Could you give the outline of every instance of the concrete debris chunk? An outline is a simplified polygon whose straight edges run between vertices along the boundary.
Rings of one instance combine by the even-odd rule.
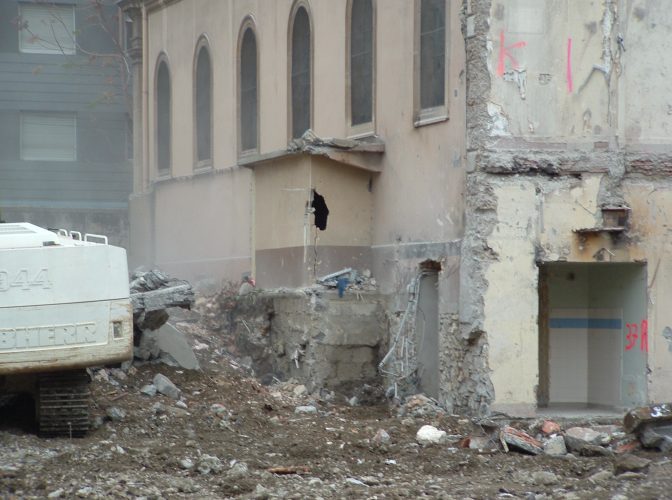
[[[647,473],[652,460],[629,454],[623,455],[617,457],[614,464],[614,472],[616,476],[626,472]]]
[[[547,486],[555,484],[558,482],[558,478],[556,474],[548,471],[538,471],[533,473],[531,477],[532,483],[538,485]]]
[[[181,468],[187,470],[191,470],[194,466],[194,464],[192,460],[188,458],[184,458],[179,461],[179,464]]]
[[[154,376],[153,383],[159,393],[174,399],[179,399],[181,392],[181,390],[175,386],[169,378],[162,374],[159,373]]]
[[[223,469],[222,463],[219,458],[211,455],[203,454],[200,458],[198,462],[197,469],[200,474],[205,475],[210,474],[211,472],[216,474],[221,472]]]
[[[435,444],[441,444],[447,442],[447,432],[440,430],[433,426],[429,425],[424,425],[416,432],[416,441],[420,444],[424,446]]]
[[[642,425],[649,423],[653,423],[672,422],[672,403],[664,403],[662,404],[656,404],[649,406],[636,408],[628,412],[624,418],[624,425],[625,431],[629,433],[638,431]]]
[[[157,393],[157,389],[155,385],[153,384],[148,384],[143,386],[140,390],[141,393],[148,396],[152,397],[156,395]]]
[[[383,429],[379,429],[373,438],[373,440],[374,444],[379,445],[383,445],[388,444],[391,442],[391,438],[389,434]]]
[[[123,420],[126,416],[126,412],[122,409],[114,406],[112,407],[107,408],[106,413],[107,416],[110,420],[115,421],[119,421]]]
[[[499,444],[496,440],[491,437],[485,436],[473,436],[461,441],[464,445],[464,447],[468,447],[469,449],[482,450],[490,450],[497,449]]]
[[[594,430],[590,428],[582,427],[573,427],[566,430],[566,436],[568,436],[579,439],[590,444],[604,445],[609,443],[610,439],[608,435]]]
[[[609,443],[611,439],[608,435],[594,431],[588,428],[575,427],[567,430],[564,439],[568,450],[579,455],[587,457],[606,456],[613,456],[613,451],[603,446]]]
[[[500,434],[502,441],[512,448],[535,455],[543,453],[543,443],[524,432],[509,426],[506,426],[501,429]]]
[[[314,406],[310,405],[306,405],[304,406],[299,406],[295,408],[295,413],[300,414],[316,414],[318,409]]]
[[[243,478],[249,476],[249,470],[247,464],[242,462],[235,462],[227,472],[226,475],[228,479],[233,480]]]
[[[645,424],[639,428],[638,433],[642,445],[647,448],[656,448],[661,451],[666,453],[672,450],[672,422],[663,423],[659,423],[649,423]]]
[[[173,325],[166,323],[155,331],[145,331],[142,336],[141,342],[141,346],[148,342],[152,347],[150,358],[143,357],[142,359],[152,359],[157,358],[161,360],[166,364],[179,367],[190,370],[200,370],[200,365],[192,349],[189,345],[183,333]]]
[[[567,454],[567,450],[564,437],[560,435],[557,435],[550,438],[545,442],[543,446],[544,450],[544,454],[555,457],[563,456]]]
[[[399,416],[410,416],[418,418],[430,418],[445,414],[445,410],[438,404],[438,402],[422,394],[416,394],[407,398],[403,406],[399,410]]]
[[[613,477],[613,473],[608,470],[601,470],[588,477],[588,481],[592,483],[603,483],[607,481]]]
[[[130,291],[130,296],[133,309],[134,329],[136,334],[140,334],[145,330],[155,330],[161,327],[168,319],[167,308],[178,307],[190,310],[194,304],[194,292],[189,282],[172,278],[156,269],[145,272],[136,272],[131,276]]]

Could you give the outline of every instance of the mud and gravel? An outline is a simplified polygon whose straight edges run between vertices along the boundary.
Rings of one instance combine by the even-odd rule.
[[[187,371],[151,362],[128,370],[103,370],[95,372],[92,384],[96,429],[82,439],[45,439],[37,436],[32,426],[30,401],[25,399],[0,410],[0,499],[45,498],[188,498],[209,499],[232,498],[464,498],[589,499],[672,498],[672,459],[661,452],[639,450],[633,453],[651,460],[647,470],[616,475],[615,456],[588,457],[568,455],[562,457],[462,448],[458,445],[466,437],[484,435],[484,429],[467,418],[442,414],[400,415],[400,409],[385,403],[374,406],[348,406],[345,397],[325,392],[320,395],[303,394],[303,387],[288,383],[265,386],[252,378],[231,357],[212,344],[198,351],[203,371]],[[181,391],[181,400],[142,394],[141,389],[151,383],[157,373],[165,374]],[[427,423],[447,432],[446,443],[422,447],[416,442],[416,431]],[[512,425],[528,430],[531,422],[513,421]],[[196,345],[206,345],[205,336]]]

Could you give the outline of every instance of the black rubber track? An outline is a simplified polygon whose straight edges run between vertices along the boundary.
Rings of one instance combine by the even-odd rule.
[[[40,376],[38,380],[38,391],[36,402],[38,429],[40,435],[47,437],[81,437],[88,432],[90,425],[90,391],[89,386],[90,378],[85,370],[49,373]]]

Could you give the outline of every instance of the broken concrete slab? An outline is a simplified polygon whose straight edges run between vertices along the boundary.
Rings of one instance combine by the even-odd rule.
[[[509,426],[504,426],[500,432],[501,440],[509,446],[522,451],[535,455],[543,453],[543,443],[524,432]]]
[[[608,434],[602,433],[586,427],[573,427],[566,430],[566,436],[576,438],[589,444],[604,445],[610,443],[610,438]]]
[[[564,437],[566,446],[568,450],[579,455],[587,457],[604,456],[612,456],[613,452],[607,448],[599,445],[593,444],[580,438],[567,434]]]
[[[174,399],[179,399],[181,392],[181,390],[175,386],[169,378],[162,374],[158,373],[155,376],[153,380],[153,384],[156,388],[158,392],[166,396],[170,397]]]
[[[629,454],[627,455],[622,455],[617,457],[614,464],[614,472],[616,476],[626,472],[647,473],[652,460]]]
[[[134,326],[136,334],[146,330],[156,330],[168,321],[167,308],[176,307],[191,309],[194,304],[194,291],[188,282],[170,277],[157,269],[146,272],[136,272],[131,276],[130,295],[133,311]]]
[[[560,435],[557,435],[552,437],[545,442],[543,446],[545,454],[554,457],[563,456],[567,454],[567,448],[565,442],[564,437]]]
[[[638,435],[643,446],[647,448],[656,448],[664,452],[672,451],[672,422],[668,423],[649,423],[645,424],[638,429]]]
[[[672,403],[662,403],[633,409],[626,414],[624,418],[624,427],[627,432],[635,433],[639,438],[643,446],[649,448],[656,448],[665,452],[672,450]]]
[[[624,418],[624,427],[626,432],[635,432],[644,424],[651,423],[672,422],[672,403],[662,403],[633,409],[626,414]]]
[[[183,333],[173,325],[167,323],[156,331],[152,332],[145,332],[152,335],[155,339],[160,352],[168,355],[181,367],[190,370],[199,370],[200,366],[198,361],[187,341]]]

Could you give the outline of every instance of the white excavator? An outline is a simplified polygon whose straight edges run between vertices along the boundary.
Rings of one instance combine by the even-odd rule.
[[[19,394],[29,394],[34,398],[38,431],[43,436],[83,436],[90,428],[90,381],[87,368],[119,363],[131,359],[133,352],[133,314],[129,296],[127,259],[125,249],[109,245],[105,236],[61,230],[49,230],[27,223],[0,223],[0,412],[3,402]]]

